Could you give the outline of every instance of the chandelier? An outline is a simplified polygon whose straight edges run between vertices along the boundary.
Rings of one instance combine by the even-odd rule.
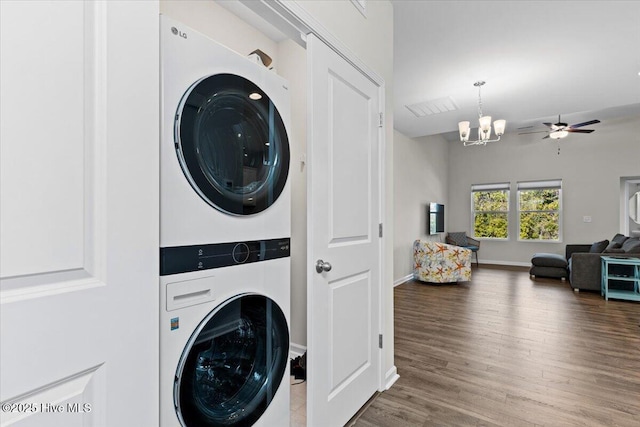
[[[494,131],[497,136],[497,139],[491,139],[491,126],[492,128],[491,116],[483,116],[482,112],[481,87],[486,83],[483,81],[479,81],[473,84],[478,88],[478,109],[479,123],[477,140],[473,141],[469,141],[470,133],[470,121],[463,121],[458,123],[460,138],[465,147],[475,145],[486,145],[487,142],[497,142],[504,133],[506,125],[506,120],[497,120],[493,123]]]

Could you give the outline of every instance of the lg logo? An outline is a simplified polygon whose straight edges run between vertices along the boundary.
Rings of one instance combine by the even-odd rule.
[[[172,27],[171,30],[174,35],[177,35],[185,39],[187,39],[187,37],[186,33],[183,33],[176,28],[177,27]]]

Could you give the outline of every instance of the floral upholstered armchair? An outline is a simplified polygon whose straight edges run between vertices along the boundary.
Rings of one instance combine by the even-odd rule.
[[[414,255],[414,279],[426,282],[437,283],[446,283],[471,280],[471,250],[448,244],[422,240],[416,240],[413,247]]]

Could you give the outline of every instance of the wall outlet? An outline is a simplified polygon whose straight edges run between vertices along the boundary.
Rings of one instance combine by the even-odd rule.
[[[586,223],[591,223],[592,221],[592,217],[590,216],[583,216],[583,222]]]

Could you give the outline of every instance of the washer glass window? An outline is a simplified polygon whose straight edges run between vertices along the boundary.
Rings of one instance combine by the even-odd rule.
[[[193,188],[210,205],[224,212],[239,215],[248,215],[260,212],[272,205],[277,199],[285,186],[289,167],[289,144],[283,120],[271,99],[257,85],[242,77],[230,74],[216,74],[196,82],[184,96],[176,118],[176,148],[181,167]]]
[[[289,337],[286,319],[282,311],[274,301],[264,296],[252,294],[244,294],[230,299],[208,315],[201,323],[191,337],[183,353],[175,377],[174,398],[177,414],[185,427],[239,426],[251,426],[264,412],[270,403],[283,379],[287,364]]]

